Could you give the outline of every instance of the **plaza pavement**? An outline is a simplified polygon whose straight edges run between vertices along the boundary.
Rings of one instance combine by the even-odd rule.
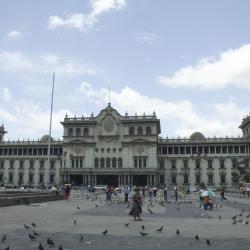
[[[37,249],[40,241],[45,249],[51,249],[46,243],[47,237],[53,240],[56,246],[52,249],[58,249],[60,244],[66,249],[115,249],[180,249],[184,248],[193,249],[249,249],[250,245],[250,226],[237,222],[236,225],[232,225],[232,216],[240,213],[243,208],[245,211],[242,217],[238,217],[237,220],[243,219],[243,223],[249,219],[245,217],[250,211],[250,200],[236,197],[228,197],[227,201],[219,202],[217,210],[209,211],[200,210],[197,197],[193,195],[180,200],[177,204],[171,199],[169,204],[162,206],[155,202],[150,207],[154,214],[149,213],[148,208],[148,199],[145,200],[143,208],[142,221],[133,221],[132,217],[128,216],[129,209],[123,202],[123,196],[118,195],[114,197],[114,202],[111,204],[106,204],[104,195],[91,194],[77,192],[72,194],[70,201],[60,201],[37,204],[0,208],[0,240],[1,240],[3,234],[7,234],[7,240],[3,243],[0,242],[0,250],[9,245],[11,249],[21,250]],[[31,221],[39,225],[34,229],[42,235],[32,242],[28,237],[28,233],[32,233],[32,229],[24,229],[23,224],[31,225]],[[163,226],[163,232],[155,232],[160,226]],[[109,230],[107,236],[101,234],[105,229]],[[140,231],[150,234],[142,238]],[[84,240],[80,242],[80,234],[83,234]],[[194,238],[197,233],[199,237],[199,242]],[[175,235],[178,227],[180,235]],[[211,244],[207,245],[206,240],[209,239]],[[144,224],[145,230],[141,229]],[[130,225],[125,226],[126,222]]]

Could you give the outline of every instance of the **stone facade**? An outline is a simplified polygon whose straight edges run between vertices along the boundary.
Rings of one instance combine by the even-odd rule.
[[[62,141],[54,141],[51,137],[50,165],[48,162],[48,136],[44,136],[38,141],[22,141],[12,142],[4,140],[5,128],[0,126],[0,183],[11,185],[31,184],[35,186],[43,185],[48,186],[54,183],[60,184],[72,182],[83,185],[89,185],[108,184],[116,186],[123,185],[161,185],[195,186],[203,183],[209,186],[217,186],[232,185],[232,171],[238,167],[250,168],[250,117],[244,118],[240,126],[243,132],[243,137],[235,138],[205,138],[201,132],[195,132],[188,138],[164,139],[160,137],[160,121],[155,114],[138,116],[121,115],[109,105],[96,116],[84,117],[65,117],[61,123],[64,129]]]

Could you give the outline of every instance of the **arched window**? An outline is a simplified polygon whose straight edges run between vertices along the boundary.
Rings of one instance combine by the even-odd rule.
[[[110,168],[110,158],[106,158],[106,168]]]
[[[68,136],[73,136],[73,128],[69,128],[68,131]]]
[[[112,161],[112,168],[116,168],[116,158],[113,158]]]
[[[76,136],[81,136],[81,129],[80,128],[76,128]]]
[[[135,127],[130,127],[129,130],[129,135],[134,135],[134,131],[135,133],[134,128]]]
[[[118,161],[118,168],[122,168],[122,158],[119,158]]]
[[[89,134],[89,129],[88,128],[84,128],[84,136],[88,136]]]
[[[142,135],[143,133],[143,128],[142,127],[138,127],[137,132],[138,135]]]
[[[152,133],[151,128],[152,127],[147,127],[146,130],[146,134],[149,135]]]
[[[100,167],[103,168],[105,167],[105,159],[103,158],[101,158],[100,163]]]
[[[97,158],[95,158],[95,168],[98,168],[99,166],[99,159]]]

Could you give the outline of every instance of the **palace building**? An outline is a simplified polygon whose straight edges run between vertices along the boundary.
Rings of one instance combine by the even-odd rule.
[[[195,132],[188,138],[164,139],[160,137],[161,132],[160,121],[155,114],[138,116],[121,115],[109,104],[97,116],[83,117],[65,117],[61,123],[63,127],[63,139],[59,141],[51,139],[50,159],[48,163],[48,148],[49,136],[45,135],[38,141],[30,140],[13,142],[4,140],[5,129],[3,124],[0,128],[0,183],[9,185],[18,186],[25,184],[36,186],[69,183],[73,182],[80,185],[91,185],[107,184],[116,186],[129,185],[160,185],[197,186],[202,183],[206,185],[215,187],[232,185],[232,172],[239,167],[250,168],[250,116],[243,118],[240,126],[244,136],[236,138],[206,138],[201,132]]]

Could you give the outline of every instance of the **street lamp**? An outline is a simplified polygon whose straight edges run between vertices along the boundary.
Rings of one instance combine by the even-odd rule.
[[[67,152],[65,151],[63,151],[63,164],[64,168],[63,179],[63,186],[65,186],[65,182],[66,178],[65,179],[66,175],[66,160]]]
[[[183,169],[179,169],[181,170],[176,174],[179,175],[180,179],[180,193],[182,190],[182,178],[181,178],[184,174],[185,173]]]

